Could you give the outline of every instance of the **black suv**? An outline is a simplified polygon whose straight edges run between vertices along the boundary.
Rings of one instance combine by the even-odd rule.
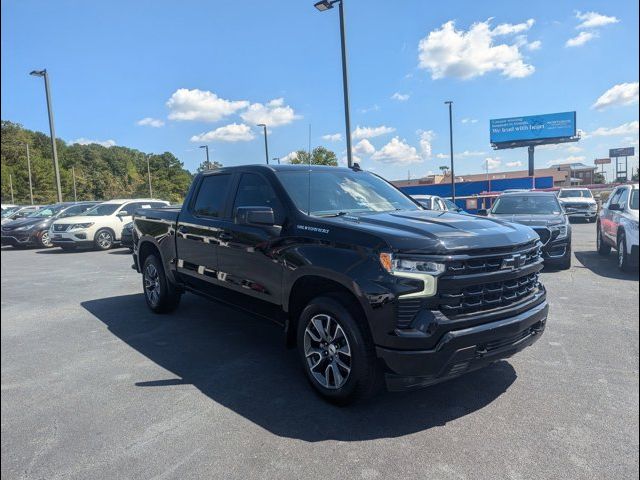
[[[428,386],[510,356],[536,341],[544,330],[548,309],[545,290],[537,276],[542,267],[541,245],[537,234],[528,227],[475,216],[428,211],[377,175],[358,170],[332,167],[282,165],[222,168],[197,175],[181,208],[145,209],[134,216],[134,267],[142,274],[146,303],[154,312],[163,313],[175,309],[183,292],[192,292],[226,302],[282,323],[288,345],[297,347],[303,367],[313,387],[331,402],[344,403],[370,395],[383,377],[391,390]]]

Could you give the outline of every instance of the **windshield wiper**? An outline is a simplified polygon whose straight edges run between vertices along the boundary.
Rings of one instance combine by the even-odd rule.
[[[335,213],[318,215],[318,216],[323,217],[335,217],[344,216],[349,214],[349,212],[340,211]]]

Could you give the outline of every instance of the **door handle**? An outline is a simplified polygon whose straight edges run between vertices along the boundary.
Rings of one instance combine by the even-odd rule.
[[[186,226],[182,225],[180,225],[177,230],[177,232],[181,234],[185,234],[188,233],[188,228]]]

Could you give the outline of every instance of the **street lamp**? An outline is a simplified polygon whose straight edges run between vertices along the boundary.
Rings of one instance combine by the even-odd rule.
[[[449,115],[450,139],[450,154],[451,164],[450,168],[451,172],[451,181],[452,197],[452,201],[455,202],[456,193],[455,190],[455,184],[454,161],[453,144],[452,121],[452,101],[445,101],[444,103],[448,105]]]
[[[209,158],[209,149],[208,145],[203,145],[198,148],[204,148],[206,152],[206,169],[209,170],[211,169],[211,166]]]
[[[264,134],[265,152],[266,163],[269,164],[268,144],[267,135],[267,128],[266,124],[262,123],[257,125],[259,127],[263,127]]]
[[[339,13],[341,40],[342,65],[343,83],[343,92],[345,116],[346,139],[347,147],[347,159],[348,167],[351,168],[353,164],[352,159],[351,137],[348,81],[347,60],[346,41],[344,11],[343,4],[344,0],[321,0],[313,5],[316,9],[322,12],[333,8],[334,4],[339,3]]]
[[[57,192],[57,196],[58,202],[62,202],[62,196],[60,176],[58,161],[54,123],[52,107],[48,74],[46,69],[41,70],[35,70],[30,72],[30,75],[44,78],[48,114],[53,158]]]

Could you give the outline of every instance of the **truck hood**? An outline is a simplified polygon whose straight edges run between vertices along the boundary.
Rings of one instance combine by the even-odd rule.
[[[538,239],[537,233],[525,226],[513,224],[490,218],[447,212],[437,212],[425,210],[416,211],[401,211],[362,215],[354,215],[325,219],[329,223],[347,226],[368,232],[384,239],[393,250],[408,252],[422,252],[427,249],[431,253],[462,253],[469,250],[506,247],[525,243]]]
[[[505,221],[533,227],[544,227],[561,224],[565,223],[564,215],[560,214],[561,215],[535,215],[531,214],[525,215],[498,215],[492,214],[492,218],[496,218]]]
[[[591,198],[581,197],[568,197],[566,198],[559,198],[557,199],[562,203],[566,203],[587,204],[596,204],[596,203],[595,199]]]

